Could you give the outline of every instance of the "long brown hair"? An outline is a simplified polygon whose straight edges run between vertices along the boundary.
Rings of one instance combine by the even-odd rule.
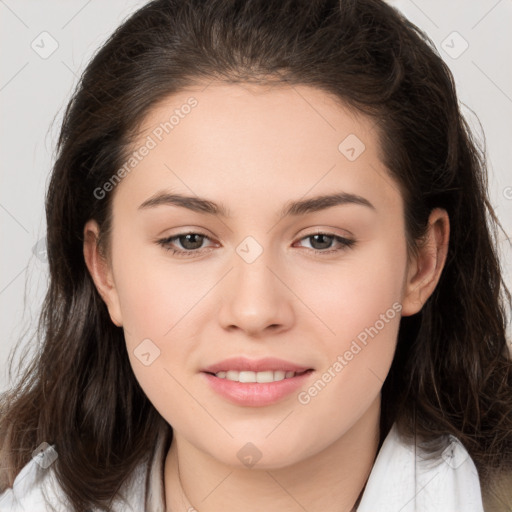
[[[148,3],[124,22],[96,54],[82,76],[65,113],[46,199],[47,241],[50,281],[39,324],[41,348],[12,389],[1,397],[0,441],[10,461],[2,477],[9,486],[40,442],[55,443],[59,456],[55,464],[56,477],[77,511],[93,506],[106,509],[131,471],[151,451],[158,429],[165,423],[141,389],[131,369],[121,328],[114,326],[88,272],[83,259],[83,226],[89,218],[98,221],[103,233],[102,244],[107,245],[112,193],[101,199],[94,194],[124,163],[142,119],[156,103],[192,84],[208,81],[303,84],[319,88],[374,119],[381,143],[383,161],[400,186],[405,206],[406,236],[411,253],[422,241],[430,211],[437,206],[448,210],[451,230],[448,258],[436,289],[419,314],[401,319],[396,356],[383,388],[381,430],[384,435],[394,421],[403,433],[433,439],[452,433],[466,446],[485,484],[494,472],[512,467],[512,366],[506,340],[506,316],[512,299],[502,277],[497,251],[497,233],[500,226],[488,199],[484,151],[473,137],[459,109],[453,78],[430,39],[396,10],[380,0],[156,0]]]

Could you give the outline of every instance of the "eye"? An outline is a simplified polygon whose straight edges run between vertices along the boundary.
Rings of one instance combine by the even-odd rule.
[[[192,257],[202,253],[208,248],[203,246],[204,240],[211,240],[206,234],[195,232],[188,232],[171,236],[157,241],[166,251],[171,251],[172,254],[181,257]],[[311,240],[310,244],[313,247],[307,248],[316,254],[321,255],[336,253],[354,246],[355,240],[349,239],[330,233],[316,232],[316,233],[308,235],[299,240]],[[332,248],[333,242],[338,244],[337,248]],[[181,247],[175,248],[178,243]]]
[[[205,240],[211,240],[208,236],[202,233],[194,232],[190,232],[186,233],[182,233],[163,239],[157,241],[157,243],[173,254],[186,257],[193,256],[203,252],[205,248],[201,246]],[[173,245],[177,243],[181,245],[182,249],[178,248],[177,250]]]
[[[322,255],[335,253],[353,247],[355,243],[355,240],[349,239],[331,233],[318,232],[305,236],[300,240],[310,240],[311,249],[316,254]],[[338,243],[338,248],[331,249],[333,242]]]

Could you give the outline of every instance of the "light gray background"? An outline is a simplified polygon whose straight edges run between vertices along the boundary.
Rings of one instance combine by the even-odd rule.
[[[94,52],[130,13],[145,4],[146,0],[45,0],[0,0],[0,45],[2,49],[0,69],[1,140],[0,217],[1,257],[0,262],[0,392],[8,388],[7,359],[12,348],[22,348],[35,328],[47,281],[47,265],[40,242],[45,233],[44,196],[63,111],[79,76]],[[485,133],[489,163],[489,185],[492,204],[508,235],[512,236],[512,34],[512,0],[449,0],[388,0],[431,37],[454,74],[464,113],[478,134]],[[501,232],[502,261],[508,286],[512,289],[512,250]],[[38,347],[33,340],[27,347],[33,352]],[[24,353],[16,351],[16,358]]]

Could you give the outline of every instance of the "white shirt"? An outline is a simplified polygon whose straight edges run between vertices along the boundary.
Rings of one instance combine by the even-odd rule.
[[[407,444],[399,437],[395,426],[392,427],[379,451],[356,512],[483,512],[480,484],[476,468],[464,447],[451,435],[450,443],[441,456],[429,462],[425,461],[420,449],[414,445]],[[45,504],[43,493],[57,512],[69,512],[71,508],[57,482],[50,463],[57,457],[54,446],[48,446],[45,451],[30,461],[17,476],[11,489],[7,489],[0,497],[0,512],[45,512],[51,509]],[[165,512],[164,478],[164,465],[167,452],[167,432],[162,432],[158,437],[153,454],[149,458],[151,464],[141,462],[123,485],[121,491],[125,504],[119,498],[113,505],[114,512]]]

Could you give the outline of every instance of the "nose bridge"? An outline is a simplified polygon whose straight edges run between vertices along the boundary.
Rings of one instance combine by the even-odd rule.
[[[276,266],[276,258],[272,257],[272,249],[268,246],[264,248],[254,237],[248,237],[236,247],[235,269],[234,276],[237,302],[246,301],[247,304],[256,303],[268,305],[276,299],[276,294],[279,294],[275,276],[269,269]]]

